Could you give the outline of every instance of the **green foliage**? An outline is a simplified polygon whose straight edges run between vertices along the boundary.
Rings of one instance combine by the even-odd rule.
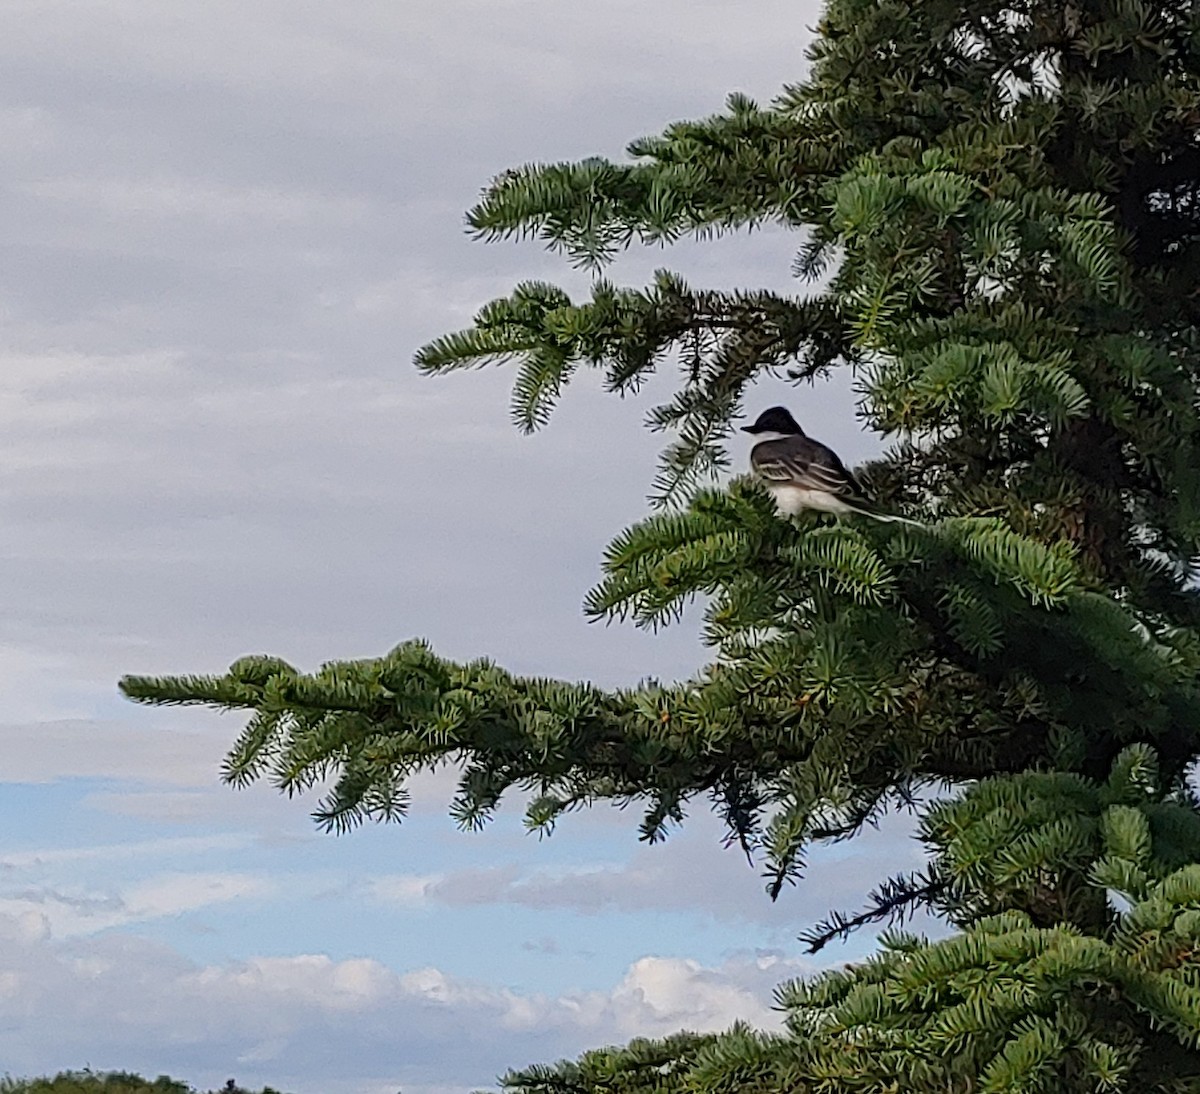
[[[1061,1091],[1194,1092],[1200,1080],[1200,866],[1192,865],[1165,876],[1101,938],[1068,926],[1037,927],[1029,916],[1015,911],[981,918],[953,938],[931,944],[897,932],[883,936],[881,952],[863,964],[783,985],[776,995],[787,1029],[780,1035],[759,1034],[739,1026],[716,1037],[684,1036],[589,1054],[581,1060],[506,1075],[503,1086],[514,1094],[596,1090],[705,1092],[794,1090],[804,1092],[961,1091],[1057,1094]]]
[[[529,1094],[572,1094],[601,1089],[616,1094],[674,1090],[702,1056],[718,1042],[718,1037],[684,1032],[658,1041],[637,1038],[624,1047],[609,1047],[585,1053],[578,1061],[563,1061],[551,1066],[537,1065],[521,1071],[511,1072],[501,1078],[502,1088]]]
[[[225,777],[237,786],[264,775],[290,795],[337,776],[316,816],[329,829],[402,817],[408,800],[403,782],[416,771],[451,763],[462,765],[454,816],[467,828],[483,823],[509,788],[535,791],[529,824],[548,829],[564,811],[605,799],[647,802],[642,836],[657,840],[696,795],[710,797],[744,846],[763,849],[772,891],[796,875],[805,842],[850,833],[922,784],[1022,769],[1076,746],[1081,771],[1104,771],[1123,743],[1148,737],[1160,744],[1170,785],[1200,747],[1195,659],[1169,656],[1142,635],[1137,618],[1088,589],[1068,547],[1047,548],[1017,536],[995,519],[957,518],[915,529],[870,523],[818,526],[819,517],[796,526],[779,521],[757,487],[737,483],[729,492],[702,492],[685,513],[659,513],[620,536],[605,554],[606,578],[587,601],[589,613],[655,627],[677,616],[695,596],[706,596],[706,636],[718,656],[694,681],[609,693],[585,685],[514,677],[486,660],[460,666],[437,657],[423,642],[407,642],[382,659],[331,663],[310,676],[274,659],[244,659],[219,678],[127,679],[121,685],[130,698],[253,710],[254,715],[228,758]],[[974,620],[991,620],[984,639]]]
[[[152,1081],[135,1074],[122,1072],[99,1073],[87,1070],[75,1072],[61,1072],[52,1077],[29,1079],[6,1078],[0,1081],[0,1090],[5,1094],[192,1094],[192,1089],[186,1084],[162,1075]]]
[[[647,290],[622,289],[602,279],[594,284],[590,303],[576,305],[558,288],[540,283],[520,284],[510,298],[493,301],[481,310],[472,329],[443,336],[417,352],[416,366],[427,374],[518,360],[511,414],[516,425],[527,433],[546,422],[568,379],[581,364],[603,369],[606,389],[621,395],[633,392],[668,359],[676,358],[684,381],[677,396],[650,412],[650,427],[679,433],[666,450],[655,489],[662,500],[675,498],[702,478],[729,466],[722,445],[746,387],[765,367],[790,363],[796,374],[815,375],[848,350],[841,325],[826,301],[793,301],[765,291],[741,293],[694,292],[676,275],[662,270]]]
[[[96,1072],[86,1069],[82,1071],[60,1072],[54,1076],[30,1079],[0,1078],[0,1094],[195,1094],[193,1088],[187,1084],[164,1075],[150,1081],[136,1074],[124,1072]],[[222,1089],[220,1094],[253,1094],[237,1086],[232,1079]],[[260,1094],[281,1094],[272,1088],[264,1087]]]
[[[658,510],[610,543],[588,615],[655,629],[700,600],[712,662],[692,680],[616,691],[510,675],[488,661],[457,665],[410,641],[380,659],[331,663],[308,675],[272,658],[247,658],[218,677],[125,678],[121,688],[138,702],[205,704],[252,713],[225,771],[235,786],[265,777],[290,794],[333,779],[316,817],[329,828],[403,817],[409,775],[450,763],[462,770],[453,812],[464,827],[482,824],[509,790],[532,792],[529,826],[547,830],[565,811],[601,800],[643,806],[642,837],[656,840],[704,798],[764,866],[771,894],[800,876],[809,844],[849,837],[892,807],[915,810],[926,869],[882,881],[858,914],[836,913],[805,936],[814,950],[858,927],[928,909],[958,932],[935,944],[891,934],[875,959],[782,991],[788,1031],[642,1041],[507,1077],[512,1091],[1200,1091],[1200,820],[1188,774],[1200,751],[1200,8],[1134,0],[1004,5],[992,0],[829,0],[804,79],[767,107],[731,95],[726,112],[631,143],[628,160],[526,166],[497,177],[468,218],[482,239],[533,238],[596,271],[627,247],[773,225],[802,230],[794,271],[811,283],[805,295],[694,289],[666,271],[642,289],[598,278],[586,302],[539,282],[483,307],[472,327],[425,346],[416,362],[427,373],[506,362],[514,366],[513,419],[525,431],[542,425],[580,368],[600,369],[611,392],[626,396],[664,366],[680,370],[676,396],[650,413],[649,426],[672,433],[654,489]],[[875,495],[917,525],[807,516],[784,522],[753,482],[710,483],[730,466],[724,444],[754,382],[765,374],[806,382],[836,366],[855,370],[865,421],[892,441],[886,456],[860,471]]]

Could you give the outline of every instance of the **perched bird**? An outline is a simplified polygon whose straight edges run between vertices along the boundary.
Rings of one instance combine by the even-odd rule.
[[[763,412],[753,424],[741,429],[759,439],[750,452],[751,468],[763,481],[781,513],[792,517],[807,509],[841,515],[859,513],[878,520],[917,523],[900,516],[879,513],[873,509],[860,484],[831,449],[806,435],[785,407],[773,407]]]

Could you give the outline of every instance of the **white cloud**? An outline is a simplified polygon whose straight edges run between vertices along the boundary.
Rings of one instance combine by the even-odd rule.
[[[275,883],[261,877],[236,873],[208,872],[204,873],[178,873],[156,877],[132,886],[122,897],[129,914],[138,919],[149,919],[175,915],[213,904],[252,899],[262,899],[275,894]]]
[[[266,899],[277,892],[274,883],[262,877],[231,872],[203,872],[159,875],[133,883],[122,889],[114,887],[99,888],[80,885],[61,887],[40,886],[13,888],[10,884],[0,896],[0,914],[22,923],[40,922],[42,931],[47,938],[64,939],[161,919],[220,904]]]
[[[537,995],[452,977],[431,966],[399,973],[368,957],[336,961],[323,954],[296,954],[217,964],[192,964],[160,945],[117,934],[58,945],[5,918],[0,925],[0,1050],[8,1067],[27,1073],[49,1070],[71,1059],[88,1059],[97,1067],[120,1065],[154,1073],[164,1070],[198,1084],[217,1085],[233,1070],[245,1085],[268,1083],[303,1094],[369,1090],[373,1083],[457,1092],[488,1083],[498,1071],[641,1035],[664,1035],[680,1028],[719,1030],[738,1018],[773,1027],[779,1021],[766,1002],[775,983],[805,971],[807,966],[769,954],[749,955],[707,968],[694,961],[647,956],[633,963],[608,990]]]
[[[762,995],[762,970],[756,962],[752,967],[728,965],[720,969],[707,969],[694,960],[645,956],[631,967],[606,1003],[624,1037],[630,1038],[647,1029],[663,1035],[682,1028],[702,1032],[721,1030],[739,1018],[759,1027],[772,1028],[779,1024],[780,1017],[772,1011]],[[770,966],[772,984],[798,973],[803,966],[781,962]]]
[[[81,862],[110,861],[128,859],[143,859],[150,856],[175,856],[203,851],[228,850],[244,846],[246,837],[235,835],[212,835],[208,836],[188,836],[79,847],[33,849],[17,852],[0,852],[0,871],[11,871],[56,864],[73,864]]]
[[[232,967],[207,967],[197,972],[190,982],[199,992],[220,994],[229,998],[248,996],[285,1000],[288,1006],[340,1012],[365,1010],[376,1006],[400,987],[402,992],[410,991],[406,977],[398,978],[378,962],[367,958],[355,958],[336,962],[324,955],[298,955],[290,957],[254,958]],[[424,994],[418,989],[411,994]]]
[[[371,895],[376,899],[388,904],[400,906],[418,906],[424,904],[430,897],[431,893],[442,880],[442,876],[435,874],[422,875],[403,874],[399,875],[385,875],[373,878],[369,885]]]

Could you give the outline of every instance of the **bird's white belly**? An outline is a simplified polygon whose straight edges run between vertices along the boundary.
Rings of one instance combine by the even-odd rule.
[[[814,510],[837,514],[849,513],[853,509],[841,499],[825,491],[819,491],[788,484],[770,484],[768,488],[780,513],[789,516],[794,516],[805,510]]]

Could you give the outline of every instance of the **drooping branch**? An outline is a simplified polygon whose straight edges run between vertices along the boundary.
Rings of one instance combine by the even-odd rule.
[[[834,911],[826,920],[813,926],[802,933],[799,940],[806,945],[809,953],[817,953],[832,941],[845,939],[862,927],[883,922],[891,926],[902,924],[923,907],[932,907],[946,889],[948,883],[931,871],[916,875],[897,875],[887,879],[869,895],[867,907],[863,911],[850,916]]]
[[[423,372],[436,373],[509,361],[518,363],[511,406],[514,422],[527,433],[545,423],[570,377],[580,365],[603,369],[606,388],[620,395],[632,393],[667,362],[676,362],[682,379],[676,396],[650,413],[651,428],[676,432],[676,439],[665,451],[655,493],[660,502],[681,500],[691,488],[728,466],[723,444],[747,388],[762,372],[786,369],[794,379],[810,379],[852,353],[848,337],[835,305],[828,298],[794,299],[767,292],[693,291],[676,275],[661,270],[650,288],[636,291],[597,281],[588,302],[575,304],[560,289],[536,282],[519,286],[511,297],[493,301],[480,311],[472,328],[441,337],[420,350],[415,363]]]

